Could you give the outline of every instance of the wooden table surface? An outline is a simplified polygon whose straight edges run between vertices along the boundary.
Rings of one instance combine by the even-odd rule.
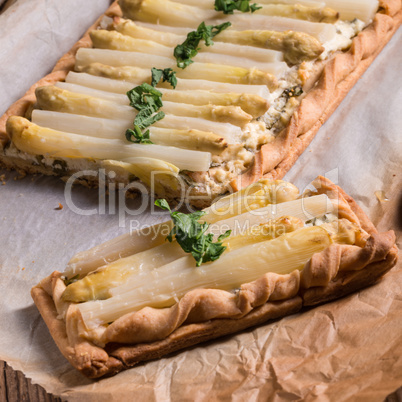
[[[37,385],[32,385],[31,380],[26,378],[20,371],[15,371],[7,365],[4,361],[0,361],[0,402],[62,402],[62,400],[47,393],[45,389]],[[384,402],[402,402],[402,387],[401,387],[385,399]]]
[[[15,371],[3,361],[0,361],[0,402],[61,402],[61,398],[56,398],[46,392],[45,389],[37,385],[32,385],[31,380],[26,378],[20,371]]]

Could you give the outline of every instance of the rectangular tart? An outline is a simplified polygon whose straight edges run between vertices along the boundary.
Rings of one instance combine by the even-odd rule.
[[[106,13],[68,53],[59,60],[52,73],[38,82],[0,118],[1,165],[30,173],[41,173],[66,177],[77,174],[76,180],[86,184],[97,184],[99,170],[106,171],[106,180],[126,185],[140,181],[156,196],[175,201],[183,196],[195,207],[206,207],[217,197],[242,188],[262,178],[280,179],[288,171],[341,101],[396,31],[402,19],[401,0],[311,1],[302,0],[262,1],[256,12],[227,14],[214,10],[214,1],[171,0],[121,0],[114,3]],[[176,71],[178,82],[175,90],[166,82],[156,85],[162,95],[164,118],[149,126],[150,144],[128,142],[124,132],[132,127],[137,112],[130,104],[125,92],[150,80],[153,66],[160,69],[171,68]],[[202,42],[192,64],[184,69],[177,67],[173,51],[202,22],[215,26],[229,21],[232,25],[215,36],[213,45],[206,47]],[[84,170],[96,172],[85,176]]]
[[[398,254],[394,232],[379,233],[354,200],[341,189],[323,177],[318,177],[313,183],[315,190],[300,195],[296,187],[287,182],[262,179],[239,192],[223,198],[196,217],[209,226],[205,230],[216,236],[231,228],[232,234],[219,242],[225,248],[218,259],[197,266],[192,255],[184,252],[177,237],[168,243],[165,238],[176,224],[170,221],[116,238],[72,258],[63,273],[54,272],[32,289],[31,294],[55,342],[68,361],[84,375],[93,378],[115,374],[140,362],[151,360],[205,341],[236,332],[300,311],[304,306],[312,306],[338,298],[373,284],[396,264]]]

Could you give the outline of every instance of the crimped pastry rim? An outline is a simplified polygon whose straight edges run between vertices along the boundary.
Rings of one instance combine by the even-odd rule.
[[[332,300],[373,284],[395,265],[398,257],[398,251],[395,244],[395,236],[393,232],[378,234],[374,226],[353,199],[327,179],[319,177],[323,192],[336,192],[342,204],[341,215],[352,216],[371,236],[369,240],[378,246],[365,248],[345,245],[331,245],[320,253],[316,253],[301,272],[296,271],[288,275],[281,275],[270,273],[251,283],[244,285],[248,293],[251,289],[251,299],[246,295],[243,301],[260,300],[267,291],[269,295],[262,304],[257,302],[245,315],[212,319],[202,322],[184,322],[165,337],[148,342],[142,341],[136,344],[109,342],[104,349],[78,336],[79,319],[71,318],[69,324],[58,318],[56,304],[60,302],[53,299],[53,293],[61,274],[56,271],[32,289],[32,296],[56,343],[63,354],[75,368],[91,379],[115,374],[140,362],[158,358],[172,352],[253,326],[300,311],[305,306],[315,305]],[[280,289],[273,288],[269,290],[262,288],[271,281],[279,278]],[[340,258],[335,269],[333,256]],[[78,314],[73,309],[66,314]],[[205,289],[201,293],[210,291]],[[316,273],[317,266],[320,271]]]

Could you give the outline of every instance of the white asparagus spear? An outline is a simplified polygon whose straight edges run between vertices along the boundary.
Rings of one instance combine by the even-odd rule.
[[[140,53],[159,55],[165,57],[173,57],[173,48],[170,46],[166,46],[155,41],[151,40],[136,38],[122,34],[116,31],[100,30],[91,31],[90,35],[94,48],[107,49],[122,51],[134,51]]]
[[[257,95],[265,99],[270,99],[270,93],[266,85],[254,85],[256,84],[248,85],[241,84],[221,83],[212,81],[197,79],[178,79],[176,90],[206,90],[219,93],[227,93],[248,94],[252,94]]]
[[[168,101],[172,102],[196,105],[200,106],[205,105],[234,106],[239,106],[242,110],[256,118],[261,116],[267,112],[269,105],[265,99],[257,95],[229,93],[219,93],[201,90],[187,91],[181,91],[177,89],[173,90],[164,88],[157,88],[162,94],[162,98],[163,102]]]
[[[229,49],[231,47],[235,51],[231,54],[221,54],[215,46],[201,47],[203,51],[197,54],[194,60],[201,63],[211,63],[246,68],[258,68],[259,70],[268,72],[278,77],[282,76],[289,69],[285,63],[281,62],[270,62],[252,59],[241,46],[227,46],[220,44],[218,47]],[[167,57],[175,60],[173,53],[173,48],[167,47],[152,41],[134,38],[119,33],[115,31],[99,30],[91,32],[91,37],[95,48],[149,54]],[[263,52],[266,49],[256,49]],[[246,48],[254,49],[251,46]]]
[[[229,123],[241,127],[243,127],[253,119],[253,116],[245,112],[238,106],[230,106],[208,105],[196,106],[183,103],[168,102],[164,101],[162,109],[165,113],[181,116],[197,118],[201,118],[217,122]]]
[[[97,117],[93,117],[68,113],[64,113],[44,110],[34,109],[32,113],[32,122],[37,125],[59,131],[83,135],[100,138],[111,139],[124,139],[126,130],[134,125],[132,120],[124,120],[108,119]]]
[[[327,213],[332,212],[334,208],[326,195],[322,195],[311,197],[275,204],[270,204],[265,207],[242,213],[239,215],[226,214],[224,210],[222,214],[216,213],[212,216],[207,214],[205,219],[212,219],[214,223],[209,226],[208,232],[212,233],[216,236],[223,234],[228,229],[232,230],[233,235],[240,233],[259,225],[282,216],[291,216],[306,221],[311,219],[316,216],[322,216]],[[234,212],[242,212],[243,209],[238,210]],[[228,215],[232,217],[227,218]],[[217,223],[216,219],[219,219]]]
[[[186,37],[186,35],[190,32],[194,30],[194,28],[188,27],[180,27],[172,26],[161,24],[155,24],[142,21],[135,20],[135,24],[141,27],[144,27],[150,29],[156,30],[162,32],[175,33],[173,34],[180,35]]]
[[[158,26],[158,29],[152,29],[140,25],[130,20],[116,19],[116,21],[111,27],[124,35],[126,35],[140,39],[144,39],[154,41],[166,46],[174,47],[179,44],[183,43],[186,38],[186,35],[179,35],[169,32],[170,27],[166,27],[167,31],[161,31],[162,26]],[[231,44],[225,44],[215,41],[213,46],[205,46],[205,44],[200,43],[200,52],[216,53],[224,55],[225,54],[240,57],[246,57],[253,60],[263,62],[278,62],[283,61],[283,56],[282,52],[269,49],[261,49],[250,46],[239,46]]]
[[[276,77],[269,73],[254,68],[250,69],[225,65],[202,63],[194,63],[183,70],[180,69],[175,72],[178,78],[184,78],[188,81],[194,80],[214,81],[209,85],[213,87],[213,82],[217,82],[220,84],[236,84],[266,86],[270,91],[275,91],[279,86]],[[97,62],[78,67],[79,71],[93,75],[118,80],[122,80],[130,82],[136,85],[140,83],[146,82],[150,83],[151,74],[149,70],[149,79],[141,80],[139,78],[145,70],[130,66],[110,66]],[[171,87],[170,83],[165,82],[159,85],[166,88]],[[319,50],[321,50],[321,45],[317,42],[319,46]],[[91,49],[97,50],[106,51],[101,49]]]
[[[219,83],[212,81],[193,79],[179,79],[175,90],[187,91],[198,90],[204,90],[219,93],[255,94],[267,100],[270,96],[268,88],[264,85],[249,85],[222,83]],[[143,84],[139,80],[136,84],[103,77],[99,77],[84,73],[78,73],[70,71],[66,78],[66,83],[74,84],[113,93],[125,94],[136,85]],[[167,89],[170,85],[165,83]]]
[[[338,20],[339,14],[336,10],[328,7],[314,7],[298,4],[299,5],[283,4],[261,4],[261,8],[255,11],[256,15],[272,16],[285,17],[300,20],[304,20],[313,22],[317,22],[334,23]]]
[[[126,94],[122,94],[114,93],[102,90],[80,85],[64,82],[58,82],[54,85],[57,87],[68,91],[91,96],[114,102],[121,105],[129,106],[129,99]],[[134,86],[131,84],[130,86],[133,88]]]
[[[172,228],[172,221],[170,221],[160,223],[132,231],[110,240],[92,248],[76,254],[69,262],[64,273],[65,277],[70,278],[77,276],[83,277],[98,268],[104,265],[132,255],[141,253],[145,251],[156,247],[165,243],[166,237],[170,232]]]
[[[134,301],[143,290],[152,288],[152,283],[146,284],[151,276],[156,284],[155,296],[173,296],[170,292],[160,292],[158,286],[164,287],[175,282],[172,278],[175,274],[179,279],[179,287],[184,286],[186,291],[177,293],[174,288],[174,296],[179,299],[192,288],[218,288],[224,290],[233,290],[242,284],[257,279],[267,272],[275,272],[281,274],[289,273],[296,269],[301,269],[309,258],[303,257],[304,262],[297,267],[287,265],[293,257],[300,261],[293,255],[302,249],[308,250],[312,245],[311,256],[314,252],[321,251],[332,243],[330,232],[321,227],[312,227],[296,228],[297,230],[288,232],[283,231],[282,236],[269,236],[264,240],[257,236],[255,243],[244,240],[244,245],[238,242],[233,242],[234,247],[228,248],[217,261],[201,265],[198,274],[193,257],[189,255],[184,256],[156,269],[139,271],[136,275],[129,277],[127,281],[111,289],[111,304],[113,304],[113,297],[120,298],[126,301],[130,299]],[[232,274],[236,275],[237,268],[239,275],[244,270],[249,271],[250,277],[246,274],[241,283],[237,277],[233,283]],[[267,247],[272,258],[265,257],[265,271],[261,257]],[[288,240],[298,239],[301,243],[293,249],[294,243],[289,247]],[[215,278],[213,278],[213,268],[217,269]],[[279,267],[279,259],[282,259],[283,267]],[[257,272],[253,272],[256,266],[260,265]],[[161,306],[158,299],[155,306]],[[250,262],[247,266],[247,258],[250,258]],[[235,257],[240,258],[237,263]],[[224,269],[225,263],[229,265]],[[251,240],[254,235],[249,235]],[[225,279],[225,274],[230,277]],[[275,253],[275,247],[279,247]],[[315,239],[317,244],[313,245]],[[168,300],[173,301],[173,297]],[[240,237],[249,237],[245,235]]]
[[[282,17],[271,17],[260,15],[252,15],[236,14],[229,19],[233,22],[233,30],[266,30],[283,32],[289,30],[305,33],[317,38],[322,44],[335,38],[336,34],[336,27],[332,24],[311,22]],[[215,37],[214,40],[218,42],[222,40],[223,34],[228,35],[232,29],[223,32]]]
[[[180,3],[182,4],[200,8],[212,10],[214,9],[215,0],[205,0],[201,1],[197,0],[172,0],[176,3]]]
[[[268,63],[275,63],[283,61],[283,56],[282,52],[277,51],[269,49],[261,49],[251,46],[244,45],[240,46],[233,44],[227,43],[223,43],[214,41],[214,45],[208,47],[203,44],[200,44],[200,52],[197,56],[206,52],[214,54],[219,54],[247,58],[251,60]]]
[[[278,78],[281,78],[285,73],[289,71],[289,68],[285,62],[261,62],[250,59],[245,55],[241,55],[242,51],[242,46],[238,46],[239,54],[240,57],[224,54],[218,54],[206,52],[200,52],[194,57],[194,61],[201,63],[217,64],[244,68],[247,69],[256,69],[272,74]]]
[[[152,67],[164,69],[165,68],[174,68],[176,65],[175,61],[171,58],[152,54],[147,54],[139,52],[131,52],[105,49],[81,48],[77,51],[76,58],[76,69],[93,63],[99,63],[111,66],[131,66],[142,69],[147,70],[150,75],[150,68]]]
[[[164,160],[178,167],[182,170],[186,170],[205,171],[209,169],[211,162],[211,153],[205,152],[187,150],[174,147],[168,147],[152,144],[153,145],[141,144],[132,144],[124,140],[112,140],[62,132],[41,127],[36,125],[21,117],[13,116],[7,121],[7,131],[11,133],[13,141],[16,147],[22,151],[32,154],[41,155],[47,155],[51,157],[76,158],[109,159],[121,161],[131,157],[147,157]]]
[[[186,130],[182,130],[165,128],[151,127],[150,130],[150,140],[155,144],[176,147],[186,149],[209,152],[213,154],[221,154],[228,145],[223,137],[213,133],[194,129]]]
[[[275,90],[278,86],[277,81],[272,74],[254,68],[250,69],[233,66],[207,63],[201,63],[195,62],[183,70],[176,67],[176,62],[172,59],[154,55],[105,49],[80,48],[77,53],[76,58],[76,69],[81,70],[96,63],[106,66],[127,68],[127,66],[134,68],[133,75],[138,81],[137,73],[139,68],[146,69],[150,66],[157,68],[175,68],[178,78],[201,79],[207,79],[212,81],[225,82],[237,84],[255,84],[259,85],[264,84],[268,86],[271,90]]]
[[[95,89],[109,92],[114,93],[124,94],[132,89],[136,85],[141,85],[144,81],[141,82],[139,78],[137,83],[128,82],[102,77],[100,77],[85,73],[79,73],[71,71],[67,75],[65,82],[67,83],[84,86]],[[148,72],[148,73],[150,77],[150,73]]]
[[[274,180],[262,179],[246,187],[246,188],[222,198],[203,211],[208,213],[203,220],[209,223],[212,223],[233,217],[256,209],[260,209],[272,204],[279,204],[296,200],[299,196],[299,192],[296,186],[288,182],[280,180]]]
[[[203,131],[208,131],[221,136],[226,140],[228,144],[232,144],[239,143],[242,132],[241,128],[232,124],[228,123],[216,122],[204,119],[190,117],[167,115],[163,119],[153,124],[154,127],[168,128],[173,129],[175,128],[180,129],[188,129],[196,128]]]
[[[125,131],[133,126],[133,121],[129,120],[121,120],[109,119],[64,113],[35,109],[32,113],[32,122],[40,126],[50,128],[55,130],[101,138],[116,139],[120,139],[125,138]],[[154,127],[157,127],[182,130],[189,130],[193,128],[197,128],[202,131],[212,132],[224,138],[228,144],[238,143],[242,133],[241,128],[227,123],[218,123],[203,119],[170,115],[166,115],[165,118],[155,123],[150,127],[151,135]]]
[[[123,10],[123,14],[133,20],[137,20],[156,24],[160,24],[183,27],[192,27],[196,28],[202,21],[209,21],[206,23],[217,25],[216,19],[220,17],[221,13],[214,11],[214,8],[209,9],[171,1],[169,0],[121,0],[120,4]],[[282,16],[289,16],[293,18],[308,19],[321,22],[322,14],[314,11],[322,9],[299,4],[296,8],[293,4],[262,4],[262,9],[257,9],[254,14],[262,13],[267,15]],[[325,15],[333,15],[333,10],[323,9]]]
[[[133,20],[148,22],[156,24],[172,25],[176,26],[187,27],[200,24],[199,23],[216,17],[217,13],[214,9],[200,9],[200,8],[178,3],[168,0],[120,0],[119,4],[123,12],[123,15]]]
[[[181,43],[186,39],[187,31],[183,32],[182,27],[177,34],[171,31],[171,27],[167,27],[164,31],[160,29],[159,25],[155,26],[152,24],[147,24],[143,25],[137,21],[115,17],[112,23],[109,27],[109,29],[114,29],[124,35],[130,36],[134,38],[151,40],[166,46],[174,47]]]
[[[125,120],[129,120],[133,121],[138,112],[130,106],[126,105],[120,105],[112,101],[97,98],[92,96],[68,91],[55,86],[50,85],[48,86],[38,87],[35,92],[38,108],[46,110],[96,117],[106,117],[112,119]]]
[[[95,117],[99,117],[106,116],[111,119],[132,120],[137,116],[138,111],[131,106],[121,105],[105,100],[87,95],[79,94],[67,91],[54,86],[45,86],[36,88],[37,105],[42,109],[66,113],[79,114]],[[203,105],[199,106],[189,104],[172,102],[165,101],[161,110],[168,114],[179,116],[201,118],[213,121],[228,123],[242,127],[251,121],[253,116],[245,112],[238,106]]]
[[[200,106],[205,105],[239,106],[247,113],[251,114],[255,118],[262,116],[269,108],[267,101],[257,95],[244,94],[240,95],[233,93],[224,94],[201,90],[188,91],[184,91],[162,88],[157,88],[162,94],[162,100],[166,101],[196,105]],[[58,82],[54,86],[68,91],[87,95],[103,99],[117,103],[121,105],[129,105],[129,99],[126,95],[115,94],[105,91],[98,90],[79,85],[62,82]],[[199,128],[194,126],[193,128]]]
[[[325,48],[317,39],[310,35],[302,32],[288,31],[283,32],[268,30],[255,31],[255,30],[245,30],[240,31],[232,31],[228,33],[223,33],[220,40],[238,44],[252,44],[257,47],[270,48],[283,51],[286,62],[290,64],[299,64],[303,61],[309,61],[314,60],[324,52]]]
[[[366,25],[371,22],[379,8],[379,4],[378,0],[352,0],[354,1],[346,0],[324,0],[325,4],[330,7],[336,10],[340,13],[340,19],[352,21],[356,18],[363,21]]]
[[[138,26],[133,22],[127,20],[120,28],[123,32],[100,30],[94,31],[91,35],[95,48],[109,49],[123,51],[130,51],[149,54],[153,54],[171,58],[173,58],[175,46],[184,42],[187,37],[172,34],[167,32],[161,32]],[[216,64],[222,63],[222,55],[233,56],[232,63],[239,63],[238,58],[246,58],[249,62],[260,63],[274,63],[283,61],[283,57],[282,53],[274,50],[266,49],[261,49],[250,46],[238,46],[230,44],[226,45],[215,41],[213,46],[206,46],[202,41],[199,45],[199,50],[196,61],[205,62],[202,58],[207,56],[198,57],[202,54],[207,53],[209,59],[216,58],[212,62]],[[262,68],[257,65],[256,67]]]
[[[43,127],[51,128],[55,130],[62,131],[94,137],[121,140],[125,138],[125,131],[134,124],[129,122],[75,115],[65,113],[51,112],[35,110],[33,114],[32,122]],[[150,127],[150,139],[154,144],[193,150],[199,150],[219,154],[228,146],[223,136],[206,131],[191,129],[166,128]]]

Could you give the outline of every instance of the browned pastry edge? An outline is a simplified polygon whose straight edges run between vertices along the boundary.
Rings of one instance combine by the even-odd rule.
[[[385,260],[373,263],[367,266],[362,270],[354,272],[352,271],[340,276],[325,287],[314,287],[302,292],[303,304],[305,306],[311,306],[337,299],[361,289],[365,288],[374,284],[394,266],[395,266],[398,258],[398,250],[396,246],[394,246],[387,255]]]
[[[315,88],[308,93],[295,113],[286,129],[271,143],[264,145],[256,155],[253,165],[250,169],[232,181],[231,185],[235,191],[248,185],[263,177],[275,179],[283,178],[313,139],[321,126],[325,123],[343,99],[390,39],[402,22],[401,0],[380,0],[381,13],[377,13],[373,23],[367,27],[353,40],[351,48],[348,52],[338,54],[327,63]],[[32,86],[22,98],[14,103],[0,119],[0,149],[8,143],[9,139],[5,129],[5,124],[8,117],[12,115],[24,116],[27,110],[35,101],[35,88],[42,85],[48,85],[64,80],[68,72],[73,69],[75,61],[75,55],[79,47],[91,47],[89,32],[98,26],[100,18],[96,23],[90,27],[82,39],[76,43],[68,53],[62,57],[50,74]],[[39,166],[34,166],[21,159],[0,155],[0,166],[16,169],[23,173],[40,173],[50,175],[59,175],[50,168]],[[122,14],[116,0],[105,14],[110,16]],[[211,201],[202,199],[191,202],[195,206],[201,208],[209,206]],[[81,182],[89,186],[96,186],[99,180],[92,176]],[[342,67],[343,62],[349,67],[349,71]],[[74,170],[65,174],[74,174]],[[365,43],[362,47],[362,37]]]
[[[86,352],[82,353],[69,344],[65,324],[63,320],[57,318],[57,312],[52,297],[43,289],[39,287],[34,287],[31,294],[52,336],[63,355],[69,362],[83,374],[90,378],[95,378],[113,375],[120,371],[131,367],[140,362],[152,360],[173,352],[190,347],[202,342],[233,333],[261,324],[268,321],[298,312],[302,306],[302,301],[299,296],[284,301],[270,302],[254,310],[240,320],[222,319],[211,320],[207,322],[182,326],[165,339],[150,343],[144,343],[133,346],[115,343],[110,345],[104,350],[88,342],[82,342]]]
[[[112,344],[109,350],[110,355],[119,359],[127,366],[132,366],[142,361],[146,361],[161,357],[167,354],[210,340],[226,335],[241,331],[250,327],[259,325],[272,320],[296,313],[302,308],[302,300],[298,295],[297,297],[282,301],[275,301],[267,303],[253,310],[243,318],[235,320],[231,319],[219,319],[211,320],[205,323],[189,324],[181,327],[164,340],[148,343],[139,344],[135,346]]]
[[[340,198],[341,198],[348,204],[355,215],[359,221],[361,227],[367,232],[372,235],[378,233],[377,229],[375,227],[368,217],[354,199],[349,195],[340,187],[334,184],[328,179],[322,176],[320,176],[312,182],[316,188],[318,193],[327,193],[330,191],[337,192]]]
[[[52,335],[61,352],[75,368],[91,379],[115,374],[140,362],[158,358],[172,352],[209,340],[297,312],[304,306],[314,305],[338,298],[373,284],[377,281],[396,264],[398,253],[395,243],[395,236],[393,232],[378,234],[375,229],[371,230],[372,225],[361,209],[357,206],[353,199],[325,178],[320,177],[316,180],[321,182],[323,192],[332,193],[336,192],[341,202],[346,202],[349,208],[363,228],[366,227],[371,235],[364,247],[334,244],[320,253],[315,254],[300,273],[300,288],[298,271],[290,275],[267,274],[262,278],[249,284],[242,285],[241,289],[246,291],[243,302],[253,301],[251,310],[244,316],[234,315],[230,318],[221,318],[211,319],[204,322],[194,322],[190,319],[181,324],[172,332],[163,339],[133,344],[109,342],[104,349],[78,336],[79,326],[78,321],[70,318],[78,311],[73,304],[67,309],[66,322],[59,318],[53,295],[57,293],[55,288],[57,281],[61,282],[60,273],[55,272],[32,289],[32,296]],[[270,289],[268,299],[266,297],[267,290],[254,285],[258,282],[264,283],[264,277],[274,275],[284,278],[277,290]],[[290,277],[296,278],[296,292],[288,286]],[[340,215],[349,213],[344,210]],[[250,298],[248,290],[252,293]]]

